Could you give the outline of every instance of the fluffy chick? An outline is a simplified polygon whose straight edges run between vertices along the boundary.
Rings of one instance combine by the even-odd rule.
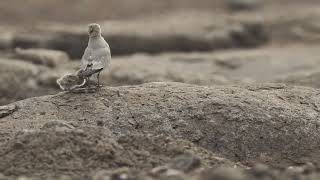
[[[69,91],[73,90],[77,88],[83,87],[86,83],[86,79],[78,75],[70,74],[66,74],[57,80],[57,84],[59,85],[61,89],[65,91]]]

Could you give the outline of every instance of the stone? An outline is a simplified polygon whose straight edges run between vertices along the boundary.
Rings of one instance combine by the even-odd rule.
[[[2,118],[11,114],[15,111],[17,107],[15,106],[17,105],[8,105],[6,106],[0,106],[0,118]]]
[[[21,60],[32,62],[30,63],[38,64],[50,67],[62,66],[62,67],[69,61],[69,57],[68,56],[65,52],[56,50],[42,49],[26,49],[16,48],[15,51],[14,57],[18,59],[23,59]]]

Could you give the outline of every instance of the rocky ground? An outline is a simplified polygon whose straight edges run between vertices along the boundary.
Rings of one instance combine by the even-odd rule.
[[[21,1],[0,2],[0,133],[0,179],[59,179],[128,180],[132,179],[159,180],[165,179],[212,180],[315,180],[320,178],[320,143],[319,139],[320,91],[320,48],[319,1],[315,0],[216,0],[196,2],[189,0],[161,1],[133,0],[129,2],[95,0],[89,1],[64,1],[46,2],[38,0],[27,0],[23,9],[17,7]],[[89,91],[62,92],[55,81],[64,74],[76,72],[80,66],[80,59],[87,42],[86,24],[93,21],[101,23],[104,38],[110,43],[113,58],[110,68],[101,74],[102,88]]]
[[[207,87],[177,83],[168,83],[162,82],[135,86],[105,87],[89,94],[61,93],[55,95],[32,98],[5,106],[1,110],[0,169],[3,174],[13,176],[22,175],[40,177],[69,176],[73,178],[112,178],[117,175],[136,179],[155,178],[188,178],[203,179],[219,176],[223,178],[243,179],[242,177],[250,176],[254,179],[260,176],[273,177],[317,177],[318,169],[316,165],[319,160],[319,148],[318,117],[320,109],[319,91],[312,88],[288,86],[281,84],[269,84],[238,86],[225,86]],[[281,170],[272,169],[265,165],[256,165],[262,163]],[[295,167],[291,165],[300,165],[309,162],[304,166]],[[208,168],[216,169],[212,172],[207,172]],[[230,171],[233,175],[223,174]],[[254,167],[259,169],[252,169],[248,167]]]

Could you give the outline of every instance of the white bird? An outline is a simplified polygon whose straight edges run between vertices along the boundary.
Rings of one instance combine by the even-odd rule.
[[[79,76],[84,78],[88,81],[89,79],[92,75],[97,74],[98,86],[100,85],[99,83],[99,79],[100,73],[103,69],[108,68],[109,65],[111,60],[111,53],[110,48],[108,44],[102,36],[101,33],[101,29],[99,24],[93,23],[94,24],[89,24],[88,29],[89,38],[88,45],[82,57],[81,64],[81,68],[79,72],[78,73]]]

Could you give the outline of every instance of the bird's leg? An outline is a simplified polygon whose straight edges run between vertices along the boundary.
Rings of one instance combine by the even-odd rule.
[[[100,87],[100,82],[99,78],[100,76],[100,72],[98,72],[97,75],[97,86]]]
[[[86,86],[89,87],[90,85],[90,77],[86,77],[85,80],[86,78]]]
[[[88,86],[90,84],[89,79],[89,77],[84,78],[86,79],[86,86]]]

